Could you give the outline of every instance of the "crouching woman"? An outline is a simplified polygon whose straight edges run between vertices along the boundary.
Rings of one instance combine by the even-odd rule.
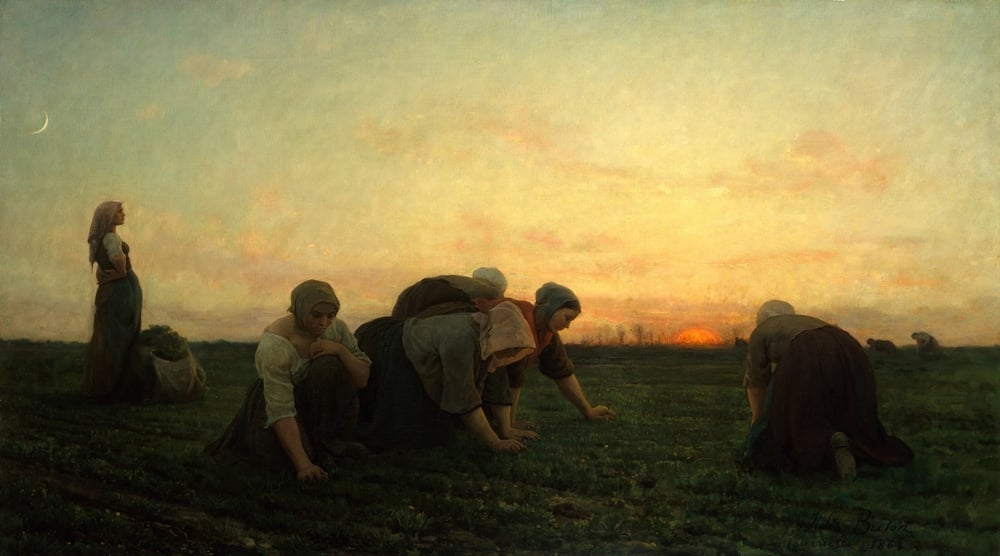
[[[323,479],[335,466],[334,459],[341,456],[356,456],[366,451],[362,445],[351,441],[358,414],[358,389],[365,387],[368,381],[370,360],[358,347],[357,342],[347,325],[337,317],[341,305],[331,286],[325,282],[309,280],[298,285],[291,293],[290,314],[276,320],[265,328],[256,350],[255,361],[258,377],[249,388],[242,406],[222,436],[206,448],[206,453],[224,461],[241,461],[271,467],[292,468],[299,480]]]

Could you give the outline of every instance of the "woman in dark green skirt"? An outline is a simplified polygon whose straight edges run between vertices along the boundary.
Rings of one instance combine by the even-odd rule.
[[[93,216],[88,238],[91,265],[97,264],[96,276],[99,285],[95,298],[95,309],[92,335],[88,348],[80,391],[84,397],[106,402],[142,400],[149,385],[140,375],[137,350],[140,331],[143,294],[139,281],[132,268],[128,245],[117,233],[117,227],[125,224],[125,213],[121,201],[107,201],[97,207]]]
[[[224,461],[240,461],[270,467],[291,468],[300,480],[325,479],[334,466],[334,457],[357,456],[366,452],[365,447],[351,441],[358,414],[358,389],[366,387],[369,375],[370,359],[359,348],[356,340],[347,325],[336,316],[341,305],[330,285],[316,280],[308,280],[295,288],[291,295],[290,314],[276,320],[262,334],[255,356],[258,377],[248,390],[242,406],[222,436],[206,448],[206,453]]]

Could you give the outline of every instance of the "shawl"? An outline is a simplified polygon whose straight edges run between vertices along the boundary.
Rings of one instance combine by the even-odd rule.
[[[119,201],[107,201],[102,203],[95,209],[87,239],[89,246],[89,260],[92,265],[96,262],[98,248],[105,234],[114,229],[114,216],[121,204]]]
[[[507,301],[498,304],[487,312],[488,322],[480,331],[481,359],[486,360],[504,350],[516,350],[516,352],[504,357],[494,357],[495,367],[505,366],[521,359],[529,355],[534,351],[536,344],[533,332],[519,307],[512,302]]]

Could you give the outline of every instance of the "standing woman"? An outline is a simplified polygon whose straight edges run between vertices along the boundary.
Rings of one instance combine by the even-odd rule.
[[[145,386],[139,375],[136,353],[141,326],[142,290],[137,277],[133,271],[129,255],[130,248],[117,233],[117,227],[125,224],[125,213],[121,201],[108,201],[99,205],[94,213],[88,237],[90,264],[98,266],[96,274],[99,287],[96,294],[93,332],[87,353],[81,391],[83,396],[103,401],[135,401],[143,399]]]
[[[334,457],[359,457],[368,451],[361,445],[351,441],[358,416],[357,390],[366,386],[370,370],[370,359],[358,347],[357,342],[347,325],[337,317],[341,304],[329,283],[308,279],[293,289],[288,314],[276,320],[266,327],[257,346],[254,363],[259,377],[248,390],[242,406],[221,437],[206,447],[206,453],[224,460],[293,469],[299,480],[324,479],[335,466]]]

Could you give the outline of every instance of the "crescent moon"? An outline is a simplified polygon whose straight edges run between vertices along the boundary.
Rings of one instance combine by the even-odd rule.
[[[29,134],[34,135],[39,134],[45,131],[46,130],[49,123],[49,118],[47,114],[47,112],[43,112],[44,116],[44,122],[42,126],[37,130],[29,133]]]

